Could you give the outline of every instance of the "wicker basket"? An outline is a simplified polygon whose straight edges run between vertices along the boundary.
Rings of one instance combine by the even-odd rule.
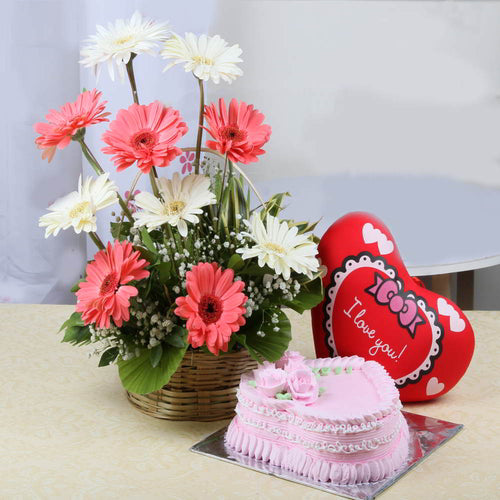
[[[213,421],[229,418],[233,416],[236,403],[236,393],[242,373],[257,367],[257,362],[250,357],[246,349],[217,356],[196,351],[187,351],[179,367],[170,380],[168,384],[158,391],[143,395],[127,392],[128,399],[135,407],[145,414],[158,418],[170,420]]]

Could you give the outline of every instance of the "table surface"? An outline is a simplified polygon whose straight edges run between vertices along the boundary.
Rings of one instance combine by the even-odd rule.
[[[500,264],[500,231],[496,230],[498,213],[500,209],[500,189],[491,188],[444,178],[377,175],[327,175],[283,178],[256,182],[265,200],[274,193],[287,191],[293,196],[285,201],[284,216],[298,220],[320,221],[315,232],[318,236],[322,235],[336,219],[351,211],[363,211],[372,213],[381,219],[391,231],[411,275],[418,276],[452,273],[488,267]]]
[[[0,305],[0,370],[1,375],[0,434],[0,498],[149,499],[328,499],[336,496],[189,452],[190,446],[223,426],[227,421],[207,423],[161,421],[141,414],[128,403],[114,366],[98,368],[96,358],[88,358],[89,346],[77,348],[61,342],[57,330],[72,310],[73,306],[35,305]],[[498,366],[500,312],[475,312],[467,313],[476,332],[477,348],[469,370],[456,388],[438,400],[422,404],[405,404],[405,410],[465,424],[465,429],[383,494],[382,499],[498,499],[499,428],[497,416],[500,412],[497,370]],[[314,353],[308,314],[301,316],[290,312],[293,328],[292,347],[310,358]]]

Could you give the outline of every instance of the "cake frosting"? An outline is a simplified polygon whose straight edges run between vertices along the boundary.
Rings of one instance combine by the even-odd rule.
[[[230,424],[225,439],[226,445],[242,455],[269,463],[319,481],[349,484],[377,481],[392,475],[407,459],[409,434],[406,421],[401,412],[399,394],[392,379],[379,363],[354,356],[306,360],[299,353],[288,352],[275,364],[266,362],[257,369],[242,376],[237,396],[236,415]]]

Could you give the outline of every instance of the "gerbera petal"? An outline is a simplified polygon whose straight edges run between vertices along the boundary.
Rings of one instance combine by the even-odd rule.
[[[113,245],[109,243],[106,249],[98,252],[95,256],[94,260],[87,265],[87,277],[85,282],[80,283],[79,289],[76,294],[78,300],[77,310],[81,312],[85,325],[94,321],[99,328],[109,328],[111,318],[116,326],[121,326],[124,320],[129,321],[129,298],[138,295],[137,287],[127,285],[120,286],[120,277],[124,269],[127,269],[128,277],[135,280],[143,279],[145,271],[149,276],[149,272],[143,269],[150,264],[143,259],[139,259],[140,254],[134,251],[130,242],[123,242],[115,241]]]
[[[183,319],[187,319],[186,326],[189,332],[188,340],[194,348],[206,344],[210,351],[217,355],[220,350],[227,351],[230,335],[239,329],[240,325],[244,324],[241,318],[245,311],[241,305],[246,302],[247,298],[241,291],[245,284],[240,281],[234,283],[234,272],[228,269],[224,270],[215,263],[199,263],[186,274],[188,297],[181,297],[176,300],[177,307],[174,312]]]
[[[104,133],[102,137],[107,146],[101,149],[104,153],[114,155],[112,159],[119,172],[137,161],[138,168],[144,172],[149,172],[153,166],[162,167],[168,166],[173,159],[183,152],[175,145],[182,136],[187,133],[188,127],[183,121],[178,111],[172,108],[163,106],[160,102],[156,101],[148,105],[132,104],[127,110],[123,109],[119,111],[116,118],[109,126],[109,130]]]

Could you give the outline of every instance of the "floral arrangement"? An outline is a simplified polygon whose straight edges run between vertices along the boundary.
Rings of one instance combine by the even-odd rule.
[[[53,203],[39,221],[48,236],[70,228],[88,234],[98,249],[86,268],[85,276],[72,289],[77,299],[76,310],[62,326],[64,341],[77,345],[95,343],[101,366],[117,363],[124,388],[137,393],[147,393],[161,388],[175,372],[187,350],[195,349],[216,355],[245,348],[258,362],[280,360],[291,339],[290,324],[283,309],[291,308],[301,313],[322,301],[322,286],[315,238],[311,232],[315,225],[279,219],[286,193],[277,194],[264,202],[242,166],[259,160],[272,133],[263,114],[251,105],[235,99],[204,105],[204,84],[232,81],[241,75],[241,49],[217,36],[187,34],[183,37],[170,31],[169,25],[144,18],[137,12],[129,19],[102,26],[85,42],[80,63],[93,69],[97,77],[105,64],[112,79],[128,77],[134,102],[111,118],[99,90],[84,90],[76,100],[46,114],[46,122],[36,123],[36,144],[49,162],[56,153],[76,141],[97,176],[80,179],[76,190]],[[191,72],[201,94],[196,146],[181,148],[178,144],[188,129],[179,111],[158,101],[140,105],[133,65],[135,57],[158,53],[170,62],[165,70],[180,63],[186,72]],[[111,122],[102,137],[103,149],[119,172],[129,168],[137,169],[135,180],[123,197],[84,141],[86,128],[101,122]],[[97,232],[96,216],[101,209],[119,203],[122,212],[110,223],[111,240],[105,244]],[[148,176],[152,192],[136,190],[141,175]],[[180,156],[183,172],[168,175],[168,168]],[[209,136],[202,148],[204,131]],[[251,209],[252,198],[260,201]]]

